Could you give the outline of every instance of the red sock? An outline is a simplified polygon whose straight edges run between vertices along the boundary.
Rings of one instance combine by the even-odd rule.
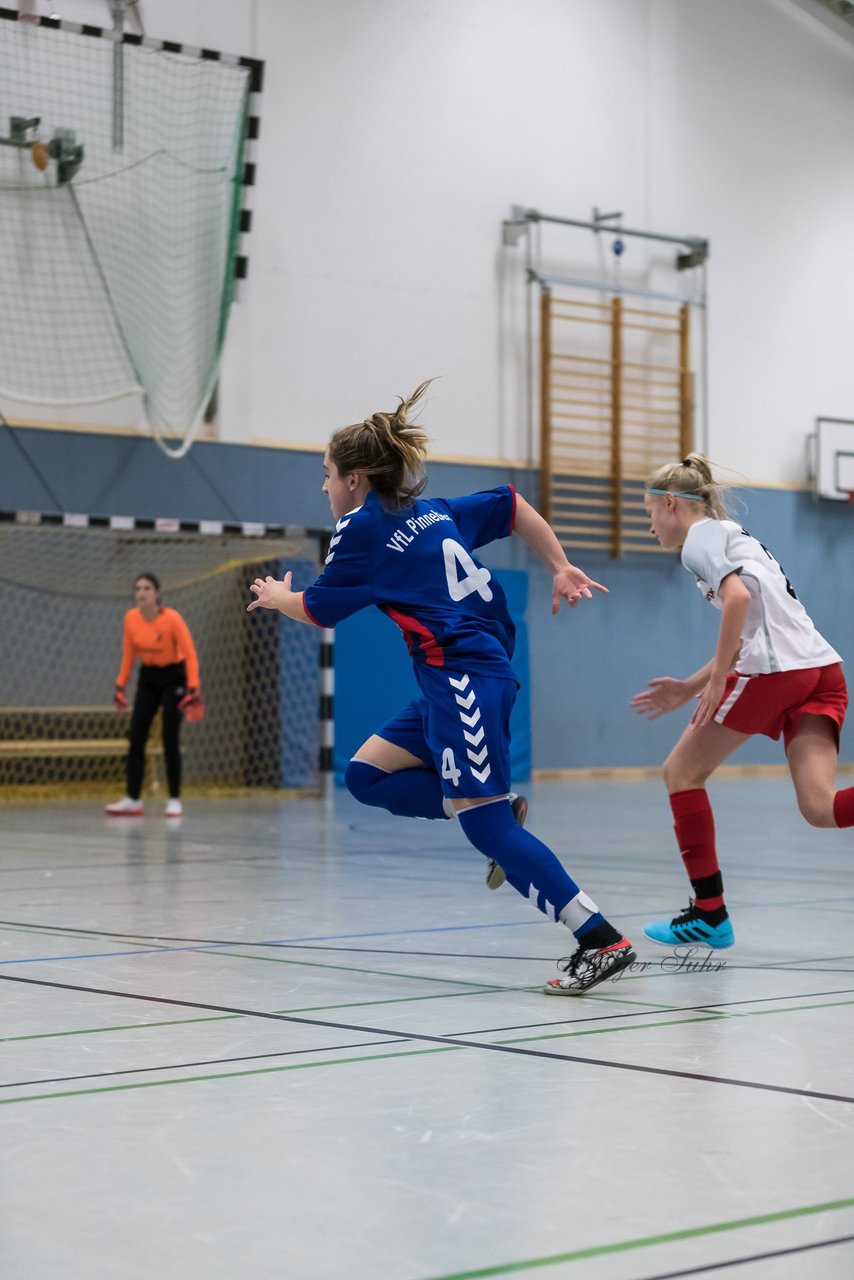
[[[695,905],[702,910],[709,911],[724,908],[723,885],[716,853],[714,820],[706,789],[699,788],[671,794],[669,798],[674,818],[674,829],[684,865],[695,892]]]
[[[854,787],[839,791],[835,795],[833,805],[833,814],[837,827],[845,828],[854,826]]]

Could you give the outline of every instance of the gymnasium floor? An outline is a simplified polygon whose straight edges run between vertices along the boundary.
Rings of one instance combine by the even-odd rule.
[[[730,1275],[740,1280],[849,1280],[854,1274],[854,854],[851,832],[811,831],[800,819],[785,780],[722,781],[711,789],[737,941],[726,953],[697,952],[691,968],[640,935],[644,920],[676,912],[688,899],[658,783],[534,784],[528,827],[556,846],[577,878],[637,943],[639,967],[581,999],[550,999],[538,990],[572,942],[508,889],[485,891],[482,858],[464,845],[457,823],[409,822],[358,806],[340,791],[329,801],[188,799],[184,820],[167,824],[158,806],[142,819],[110,820],[85,803],[0,810],[1,1137],[0,1270],[4,1280],[236,1280],[445,1280],[509,1275],[557,1280],[643,1280]]]

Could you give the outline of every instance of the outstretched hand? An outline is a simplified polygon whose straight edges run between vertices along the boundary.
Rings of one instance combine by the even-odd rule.
[[[637,694],[631,699],[630,704],[636,712],[651,720],[673,711],[685,703],[690,696],[685,690],[685,682],[671,677],[661,677],[649,680],[647,690]]]
[[[292,572],[288,571],[281,582],[270,575],[264,579],[258,578],[250,586],[250,590],[256,597],[247,607],[248,613],[258,608],[280,609],[292,592],[291,588]]]
[[[574,608],[582,598],[592,599],[592,588],[608,595],[608,588],[591,579],[578,567],[568,564],[554,575],[553,587],[552,614],[559,613],[561,599],[565,600],[569,606]]]
[[[697,728],[701,728],[712,720],[723,698],[726,685],[726,675],[711,676],[700,694],[698,704],[691,718],[691,724]]]

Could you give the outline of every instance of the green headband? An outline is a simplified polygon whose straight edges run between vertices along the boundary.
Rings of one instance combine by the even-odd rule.
[[[672,496],[698,501],[705,502],[706,500],[702,495],[680,492],[657,488],[648,488],[645,492],[656,495],[661,495],[672,494]]]

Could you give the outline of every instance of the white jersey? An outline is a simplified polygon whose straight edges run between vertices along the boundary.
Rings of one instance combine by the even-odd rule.
[[[768,674],[783,671],[820,667],[842,661],[840,657],[817,630],[798,599],[781,566],[764,546],[732,520],[707,518],[691,525],[682,548],[682,564],[694,575],[700,592],[718,609],[722,608],[718,593],[721,581],[732,572],[738,573],[751,598],[743,625],[741,649],[734,670],[745,675]]]

